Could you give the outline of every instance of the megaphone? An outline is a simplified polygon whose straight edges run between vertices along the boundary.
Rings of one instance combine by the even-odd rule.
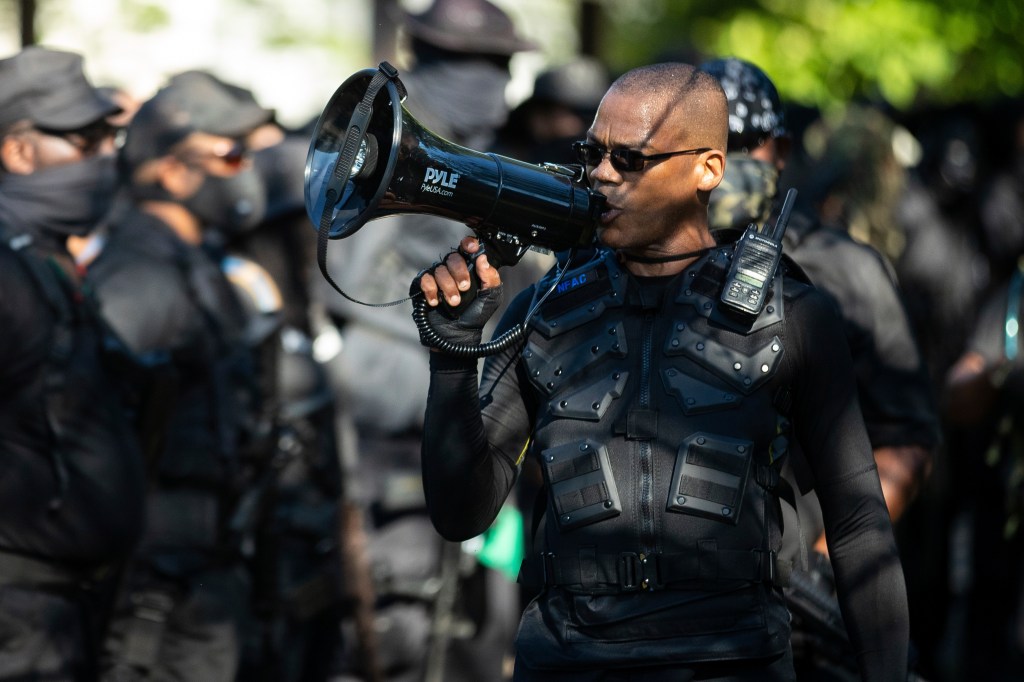
[[[480,239],[493,266],[515,265],[530,247],[556,252],[591,243],[605,197],[587,187],[582,167],[527,163],[509,157],[476,151],[455,144],[424,128],[402,104],[407,94],[395,68],[383,61],[377,69],[366,69],[353,74],[335,92],[319,118],[307,156],[305,171],[305,203],[309,218],[321,234],[321,241],[347,238],[373,219],[396,214],[429,214],[465,223]]]

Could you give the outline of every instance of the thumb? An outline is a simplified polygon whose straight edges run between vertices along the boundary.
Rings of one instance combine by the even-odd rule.
[[[485,289],[497,287],[501,284],[501,278],[497,269],[491,266],[487,259],[487,255],[483,254],[476,259],[475,264],[476,274],[480,282],[481,288]]]

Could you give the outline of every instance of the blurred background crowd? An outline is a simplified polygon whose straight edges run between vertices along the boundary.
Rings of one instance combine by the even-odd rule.
[[[733,115],[763,132],[729,158],[770,146],[770,188],[744,220],[763,220],[772,197],[793,186],[822,229],[854,241],[873,255],[869,271],[795,230],[786,247],[813,279],[848,271],[836,297],[863,357],[862,401],[878,406],[876,457],[900,496],[889,496],[910,597],[915,675],[937,681],[1024,679],[1024,363],[1018,332],[1024,286],[1024,66],[1019,59],[1024,12],[1015,2],[803,0],[780,2],[385,0],[183,2],[14,0],[0,8],[0,224],[11,253],[0,281],[1,356],[0,459],[0,492],[0,680],[500,680],[510,677],[511,642],[526,593],[514,582],[528,539],[537,472],[525,469],[520,493],[485,536],[463,544],[443,543],[426,518],[418,461],[428,361],[405,306],[367,307],[339,297],[317,272],[314,229],[305,213],[303,167],[317,116],[335,88],[352,73],[386,59],[397,66],[410,95],[405,105],[424,126],[456,144],[534,162],[575,163],[569,143],[584,137],[602,94],[617,74],[642,63],[742,58],[753,81],[719,66]],[[385,303],[403,298],[413,277],[467,231],[461,224],[421,215],[388,218],[331,247],[326,265],[342,289],[363,301]],[[832,611],[804,612],[814,679],[854,679]],[[926,436],[901,428],[890,366],[921,369],[913,411]],[[96,405],[113,392],[139,447],[116,444]],[[84,328],[106,340],[100,368],[74,375]],[[532,254],[506,275],[514,287],[532,281],[550,266],[550,256]],[[879,277],[892,284],[896,307],[856,302],[876,295]],[[97,448],[109,460],[80,466],[74,458]],[[86,402],[78,425],[62,390]],[[21,412],[42,404],[42,421],[27,428]],[[769,127],[750,117],[762,108],[777,117]],[[828,597],[828,570],[810,570]],[[899,462],[886,470],[884,449]]]

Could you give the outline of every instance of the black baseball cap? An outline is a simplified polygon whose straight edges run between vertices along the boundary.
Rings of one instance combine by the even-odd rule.
[[[228,84],[206,71],[194,70],[178,74],[139,108],[128,127],[124,145],[121,151],[122,160],[133,169],[146,161],[167,155],[172,148],[191,134],[197,132],[232,138],[243,137],[254,129],[273,120],[275,111],[260,106],[246,90]]]
[[[83,59],[79,54],[37,46],[28,46],[13,56],[0,61],[0,130],[18,121],[27,119],[38,128],[57,131],[70,131],[79,129],[120,111],[120,107],[89,82],[83,71]]]

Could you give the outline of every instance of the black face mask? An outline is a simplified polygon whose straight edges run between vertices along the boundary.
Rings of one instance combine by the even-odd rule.
[[[207,227],[218,228],[229,234],[236,234],[252,228],[261,222],[266,212],[266,190],[260,178],[250,167],[233,176],[227,177],[207,175],[196,193],[181,203],[200,219]]]
[[[27,175],[5,174],[0,181],[0,220],[17,230],[26,230],[63,238],[86,235],[99,224],[109,211],[113,202],[118,181],[114,157],[104,155],[86,158],[82,161],[45,169]]]

